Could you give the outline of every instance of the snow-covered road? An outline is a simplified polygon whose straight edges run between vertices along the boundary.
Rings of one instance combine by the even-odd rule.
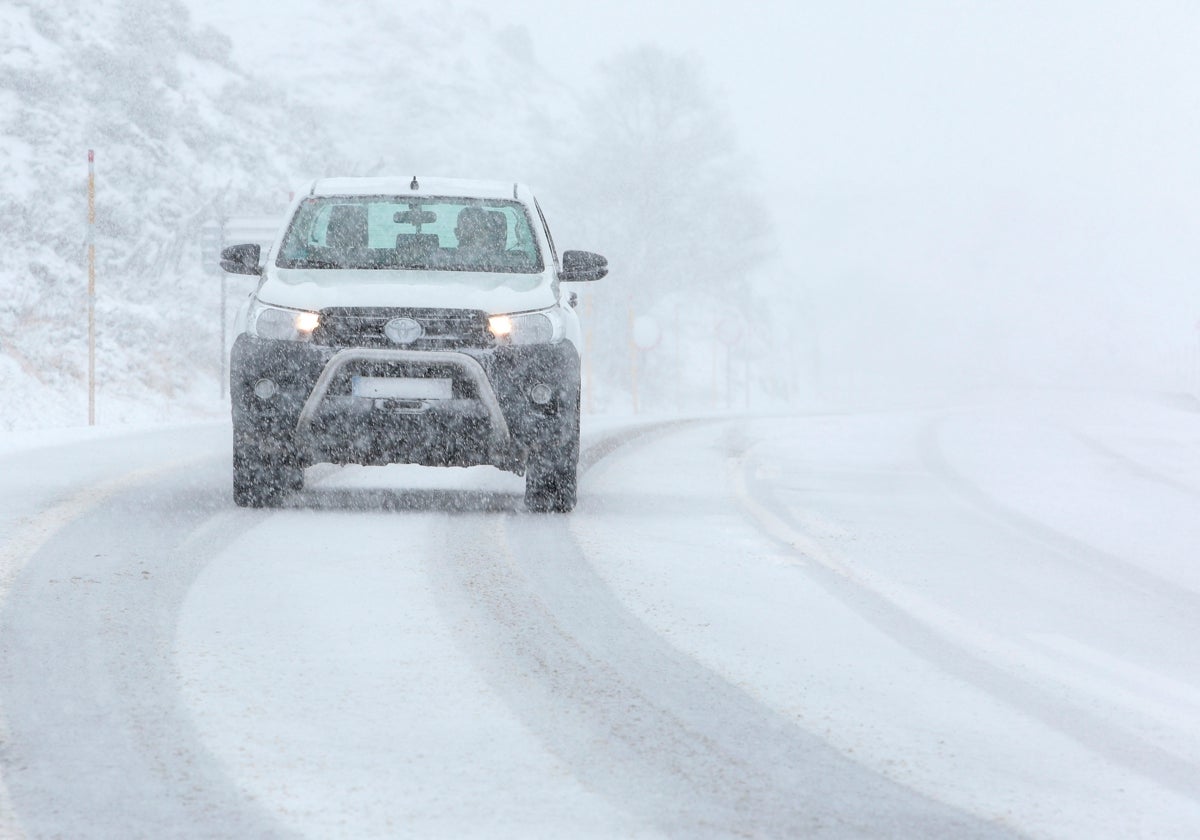
[[[571,516],[529,516],[521,505],[521,479],[491,470],[312,468],[308,488],[277,512],[234,509],[228,495],[228,428],[216,425],[10,445],[0,456],[0,836],[57,837],[1191,837],[1200,831],[1200,411],[1164,400],[1092,394],[985,397],[934,409],[586,423],[581,504]]]

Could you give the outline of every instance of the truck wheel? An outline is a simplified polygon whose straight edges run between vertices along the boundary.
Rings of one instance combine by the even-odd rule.
[[[563,459],[559,453],[537,453],[530,456],[526,466],[525,503],[529,510],[536,513],[555,512],[569,512],[576,506],[577,458]]]
[[[525,492],[525,505],[531,512],[542,513],[550,512],[559,513],[570,512],[575,507],[577,498],[577,469],[579,450],[579,399],[576,393],[574,416],[570,422],[570,434],[567,440],[557,441],[554,445],[539,447],[530,452],[526,465]]]
[[[233,497],[236,505],[243,507],[275,507],[287,494],[303,489],[303,469],[282,458],[265,456],[253,445],[235,442],[233,456]]]

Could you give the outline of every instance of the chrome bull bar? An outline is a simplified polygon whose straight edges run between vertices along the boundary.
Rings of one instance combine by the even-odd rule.
[[[479,400],[489,416],[492,433],[491,445],[502,450],[510,450],[514,442],[492,386],[479,362],[467,354],[455,352],[388,349],[352,349],[339,350],[329,360],[314,386],[300,413],[296,428],[297,439],[302,440],[308,439],[312,423],[334,379],[347,365],[357,362],[381,362],[414,363],[424,365],[438,364],[452,366],[475,384]]]

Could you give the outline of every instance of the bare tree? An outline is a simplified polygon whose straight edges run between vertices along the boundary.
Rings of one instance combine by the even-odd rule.
[[[731,319],[746,328],[750,304],[749,274],[768,257],[772,241],[769,217],[755,189],[754,169],[739,150],[733,125],[720,99],[706,82],[700,61],[647,45],[622,53],[602,66],[599,87],[581,101],[581,116],[588,139],[571,159],[568,177],[577,204],[590,212],[578,238],[608,255],[613,271],[595,297],[592,326],[606,336],[609,357],[596,373],[618,388],[629,379],[627,345],[614,337],[628,335],[630,313],[652,313],[661,324],[669,350],[641,360],[646,385],[671,398],[679,389],[668,386],[702,367],[707,381],[714,332],[720,319]]]

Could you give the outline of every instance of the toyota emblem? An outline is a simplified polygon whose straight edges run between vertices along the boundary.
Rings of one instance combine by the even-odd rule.
[[[402,317],[389,320],[384,327],[384,335],[394,343],[405,345],[410,344],[422,336],[424,332],[423,328],[419,322],[411,318]]]

